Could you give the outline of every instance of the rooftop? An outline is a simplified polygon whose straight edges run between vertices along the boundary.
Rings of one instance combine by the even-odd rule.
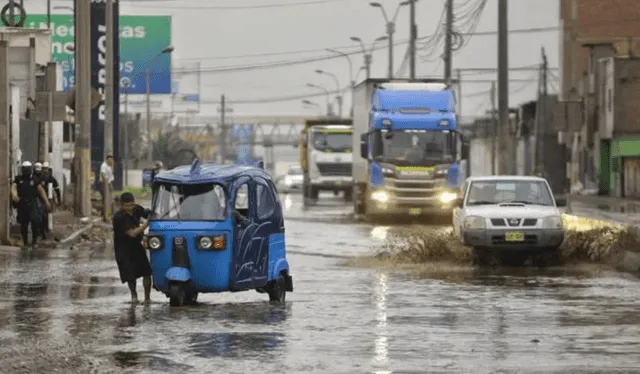
[[[170,170],[159,173],[156,177],[156,181],[176,183],[194,183],[221,182],[242,176],[261,177],[267,179],[271,179],[270,175],[265,170],[255,166],[235,164],[227,165],[223,165],[212,163],[202,163],[192,173],[192,165],[183,165]]]
[[[540,177],[534,176],[512,175],[491,175],[489,176],[473,176],[466,179],[469,181],[544,181],[547,179]]]

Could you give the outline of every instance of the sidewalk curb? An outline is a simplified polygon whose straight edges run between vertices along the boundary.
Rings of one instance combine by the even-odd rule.
[[[71,242],[85,232],[91,229],[94,225],[95,224],[101,220],[103,219],[99,217],[100,218],[95,218],[91,220],[89,224],[75,231],[65,238],[58,243],[61,244],[67,244]]]

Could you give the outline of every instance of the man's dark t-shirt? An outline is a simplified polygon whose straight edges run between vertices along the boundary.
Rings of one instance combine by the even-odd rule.
[[[133,216],[119,210],[113,217],[114,243],[114,249],[122,283],[136,280],[138,278],[151,275],[151,268],[144,249],[142,245],[142,234],[135,238],[128,236],[126,232],[139,226],[140,212],[137,206]]]
[[[41,218],[39,213],[42,209],[41,199],[38,195],[37,187],[41,182],[36,176],[26,179],[21,176],[16,176],[13,182],[17,188],[17,193],[20,200],[16,205],[18,215],[17,218],[18,222],[22,223],[31,222],[39,222]]]

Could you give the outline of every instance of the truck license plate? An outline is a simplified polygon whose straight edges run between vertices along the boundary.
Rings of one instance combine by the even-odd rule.
[[[419,208],[412,208],[409,210],[409,214],[412,215],[417,215],[421,214],[421,209]]]
[[[507,232],[505,235],[505,240],[508,242],[520,242],[524,241],[524,233],[522,232]]]

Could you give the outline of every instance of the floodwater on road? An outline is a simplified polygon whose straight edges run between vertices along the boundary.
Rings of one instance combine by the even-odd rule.
[[[199,295],[200,305],[172,309],[163,295],[154,291],[151,306],[129,306],[127,286],[120,284],[110,249],[0,252],[0,373],[59,373],[250,373],[255,372],[304,373],[595,373],[638,372],[640,367],[640,307],[637,279],[613,273],[583,276],[561,271],[506,270],[498,275],[471,272],[453,282],[439,279],[419,279],[386,270],[350,268],[341,265],[344,257],[373,253],[385,230],[362,224],[329,223],[349,212],[342,201],[335,198],[303,212],[299,196],[283,196],[287,217],[287,241],[295,288],[284,307],[269,305],[266,295],[252,292]]]

